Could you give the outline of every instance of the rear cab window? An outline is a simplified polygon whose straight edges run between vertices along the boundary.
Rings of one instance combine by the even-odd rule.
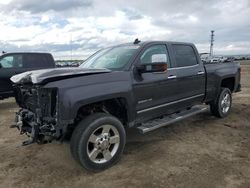
[[[196,54],[193,47],[191,45],[181,44],[173,44],[172,47],[174,52],[174,56],[176,64],[175,67],[182,67],[193,66],[198,64],[198,60],[197,59]]]
[[[25,54],[24,57],[24,63],[26,68],[37,68],[37,67],[39,68],[48,67],[48,62],[46,56],[41,54]]]

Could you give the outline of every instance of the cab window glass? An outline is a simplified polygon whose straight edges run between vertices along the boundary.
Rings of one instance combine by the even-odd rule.
[[[143,53],[140,58],[140,62],[143,64],[158,63],[165,63],[169,66],[167,67],[171,67],[169,59],[169,56],[165,45],[155,45],[146,49]]]
[[[0,59],[0,64],[1,64],[0,66],[3,68],[19,68],[23,67],[23,59],[22,55],[9,55],[7,56],[6,56]]]
[[[174,55],[175,53],[176,66],[179,67],[192,66],[198,64],[198,63],[195,52],[192,46],[187,45],[183,45],[177,44],[178,45],[173,45]]]
[[[48,63],[48,62],[45,56],[44,55],[36,54],[26,54],[25,57],[25,67],[29,68],[40,67],[46,67]]]
[[[80,67],[83,68],[105,68],[113,70],[122,70],[133,56],[136,52],[139,47],[140,46],[134,45],[130,45],[126,46],[120,46],[109,48],[108,48],[101,50],[86,60]]]

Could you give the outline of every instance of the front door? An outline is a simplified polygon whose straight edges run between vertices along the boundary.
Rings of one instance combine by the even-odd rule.
[[[133,86],[134,95],[135,97],[137,121],[140,122],[165,114],[170,113],[174,111],[174,109],[170,102],[175,101],[176,99],[176,70],[171,69],[171,64],[167,48],[165,44],[156,44],[158,45],[153,45],[146,47],[139,57],[137,62],[142,64],[153,63],[157,57],[161,57],[161,62],[165,62],[169,68],[166,72],[148,73],[143,73],[140,75],[134,75]]]

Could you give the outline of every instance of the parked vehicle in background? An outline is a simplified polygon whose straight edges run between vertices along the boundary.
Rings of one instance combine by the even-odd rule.
[[[57,62],[56,60],[56,67],[67,67],[68,65],[68,63],[63,61]]]
[[[228,61],[228,58],[224,56],[219,56],[219,62],[222,62],[223,63]]]
[[[212,57],[212,59],[210,61],[210,63],[217,63],[221,62],[221,57],[217,56],[216,56]]]
[[[200,59],[204,62],[208,62],[208,60],[210,57],[210,53],[200,53],[199,56],[200,54]]]
[[[220,56],[216,56],[212,57],[210,56],[204,57],[205,56],[201,57],[201,60],[205,63],[221,63],[230,62],[234,61],[234,58],[232,57]]]
[[[227,57],[226,63],[227,62],[232,62],[236,59],[232,56],[231,56]]]
[[[76,60],[72,61],[65,61],[59,60],[61,61],[56,61],[56,67],[76,67],[81,66],[79,65],[83,62],[81,61],[74,61]]]
[[[246,60],[250,59],[250,55],[236,55],[234,56],[235,60]]]
[[[80,62],[74,62],[69,66],[74,67],[79,67],[80,66]]]
[[[222,56],[215,56],[211,59],[211,63],[219,63],[217,62],[221,63],[228,62],[228,57]]]
[[[223,56],[210,56],[210,54],[208,53],[201,53],[200,56],[201,60],[205,63],[215,63],[224,62],[225,60]]]
[[[35,53],[20,52],[16,53],[5,53],[1,56],[0,57],[0,99],[2,99],[13,96],[13,90],[12,83],[10,79],[13,75],[28,71],[40,69],[50,68],[54,68],[55,67],[55,63],[52,55],[48,53]]]
[[[170,42],[160,41],[139,43],[137,39],[134,43],[129,43],[103,49],[93,55],[78,68],[59,68],[47,70],[32,71],[28,74],[24,73],[14,76],[10,79],[15,83],[16,101],[21,108],[16,114],[16,121],[15,126],[23,133],[30,135],[30,140],[25,141],[24,145],[30,144],[34,142],[45,143],[55,140],[64,140],[66,135],[71,135],[70,147],[73,157],[84,167],[89,170],[96,171],[106,169],[117,162],[123,152],[126,141],[126,135],[125,128],[136,128],[142,134],[170,124],[202,112],[208,109],[207,105],[210,105],[211,113],[216,116],[222,118],[229,114],[232,104],[232,92],[240,91],[240,66],[236,63],[217,63],[203,64],[195,46],[190,43]]]

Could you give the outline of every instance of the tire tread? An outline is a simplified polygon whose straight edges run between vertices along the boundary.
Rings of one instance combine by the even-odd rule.
[[[223,92],[228,91],[230,94],[231,96],[231,91],[227,88],[222,87],[220,90],[220,92],[215,101],[211,102],[210,105],[210,110],[213,115],[220,118],[223,118],[228,114],[224,115],[220,112],[219,101],[222,93],[225,93]]]
[[[126,134],[124,128],[120,121],[115,117],[111,115],[104,113],[96,113],[88,116],[78,123],[78,124],[73,132],[70,143],[71,152],[74,159],[79,163],[85,168],[90,171],[99,171],[107,168],[111,165],[103,165],[102,167],[98,168],[94,168],[86,162],[81,154],[81,148],[83,143],[82,138],[87,138],[89,133],[91,130],[91,126],[96,123],[97,123],[101,120],[107,118],[111,119],[117,123],[121,125],[121,131],[124,137],[124,139]],[[123,151],[125,143],[125,140],[124,143],[121,147],[121,151]],[[112,166],[114,164],[118,161],[119,157],[119,155],[113,164],[112,162]]]

